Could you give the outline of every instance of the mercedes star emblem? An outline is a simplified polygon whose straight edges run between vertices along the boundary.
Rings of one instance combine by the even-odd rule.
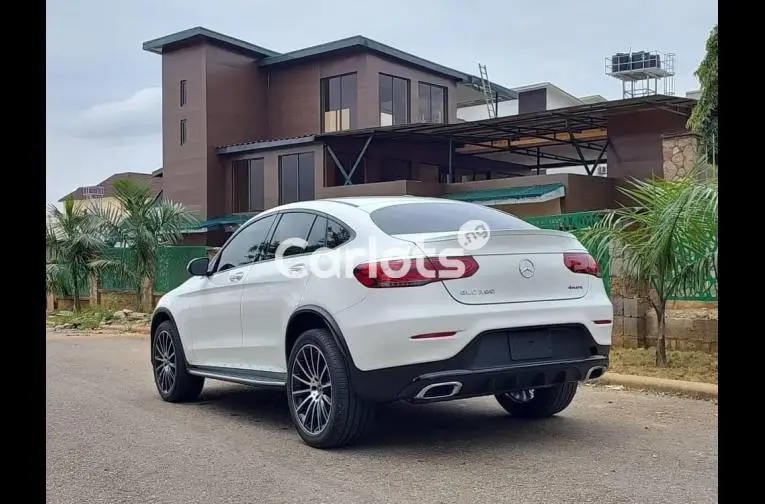
[[[535,271],[533,262],[528,259],[524,259],[519,262],[519,271],[522,277],[527,278],[531,278],[534,274]]]

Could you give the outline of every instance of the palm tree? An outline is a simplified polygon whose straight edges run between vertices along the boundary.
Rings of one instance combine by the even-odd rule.
[[[656,366],[666,366],[666,311],[668,299],[690,292],[702,290],[710,274],[717,274],[717,181],[715,177],[702,179],[700,165],[690,175],[671,181],[658,179],[629,181],[629,187],[619,189],[635,204],[608,213],[601,221],[581,234],[583,243],[596,255],[611,247],[614,253],[623,257],[625,274],[632,284],[649,286],[649,300],[657,315],[659,330],[656,352]]]
[[[196,219],[182,204],[158,199],[151,191],[147,184],[129,180],[114,181],[114,195],[117,205],[107,206],[94,205],[92,210],[102,228],[107,242],[121,246],[130,251],[130,259],[124,261],[119,275],[129,280],[135,288],[137,306],[141,309],[151,304],[151,300],[142,299],[144,282],[152,286],[156,277],[158,252],[161,246],[174,244],[182,239],[182,231],[196,223]]]
[[[73,198],[69,197],[64,202],[62,211],[52,204],[48,208],[48,223],[46,227],[46,292],[70,291],[73,297],[73,307],[75,311],[80,311],[80,295],[89,288],[89,281],[100,269],[108,265],[108,261],[101,259],[106,245],[99,232],[97,219],[83,207],[75,206]]]

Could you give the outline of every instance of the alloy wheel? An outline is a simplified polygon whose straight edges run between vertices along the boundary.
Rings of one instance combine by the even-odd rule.
[[[292,403],[301,428],[306,432],[312,435],[318,435],[325,429],[329,422],[332,409],[332,384],[329,370],[326,359],[322,352],[317,346],[309,344],[302,347],[299,351],[292,365],[290,390]]]
[[[158,387],[163,394],[169,394],[172,390],[176,380],[176,373],[175,350],[172,337],[168,331],[162,331],[157,334],[154,344],[154,355],[153,359],[155,378]]]

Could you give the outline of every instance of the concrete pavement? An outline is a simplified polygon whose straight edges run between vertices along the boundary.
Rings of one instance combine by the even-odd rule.
[[[717,408],[712,402],[582,386],[572,406],[557,417],[537,422],[509,418],[491,397],[425,406],[395,405],[383,409],[374,428],[360,446],[332,451],[311,450],[301,442],[291,426],[285,400],[281,394],[208,381],[200,402],[184,405],[166,404],[156,395],[150,372],[146,338],[115,336],[72,337],[59,335],[47,341],[47,502],[52,503],[296,503],[300,502],[353,503],[590,503],[717,503]]]

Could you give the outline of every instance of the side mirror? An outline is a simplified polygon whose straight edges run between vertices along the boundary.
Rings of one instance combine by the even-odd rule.
[[[209,258],[205,257],[192,259],[187,266],[187,270],[191,276],[207,276],[208,272],[209,262]]]

